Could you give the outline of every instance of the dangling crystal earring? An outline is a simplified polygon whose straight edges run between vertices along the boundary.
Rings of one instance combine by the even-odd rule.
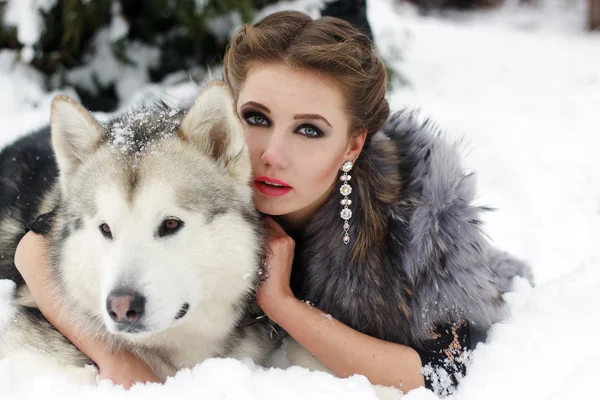
[[[352,193],[352,188],[349,183],[351,176],[347,174],[353,168],[353,164],[351,161],[347,161],[343,164],[342,169],[343,173],[340,177],[340,179],[343,183],[340,188],[340,193],[344,198],[339,202],[343,207],[340,214],[341,218],[344,220],[343,227],[344,234],[343,239],[344,244],[348,244],[350,240],[349,231],[350,227],[349,220],[352,216],[352,212],[349,207],[353,202],[347,197]]]

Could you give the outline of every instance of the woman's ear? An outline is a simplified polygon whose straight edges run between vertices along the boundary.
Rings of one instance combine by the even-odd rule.
[[[350,137],[345,157],[346,161],[347,159],[353,161],[358,157],[362,150],[367,136],[367,131],[365,128],[361,133],[355,134]]]

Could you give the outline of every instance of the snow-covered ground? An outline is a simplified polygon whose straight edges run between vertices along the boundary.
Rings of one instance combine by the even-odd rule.
[[[538,283],[534,289],[517,280],[515,292],[506,296],[511,306],[512,317],[493,327],[487,342],[475,349],[472,366],[454,399],[597,399],[596,379],[600,374],[600,347],[596,336],[600,329],[600,189],[600,34],[583,33],[584,3],[580,0],[540,1],[538,10],[509,4],[498,10],[421,18],[410,5],[396,6],[392,0],[372,0],[369,4],[369,16],[380,50],[402,73],[411,86],[396,88],[390,96],[392,108],[419,107],[453,137],[464,138],[465,165],[478,173],[479,203],[498,208],[486,216],[487,230],[495,244],[530,262]],[[141,398],[266,399],[323,398],[365,399],[374,396],[365,378],[359,376],[344,380],[295,368],[288,370],[264,370],[236,360],[210,360],[189,371],[184,371],[165,385],[135,386],[130,392],[103,382],[98,388],[73,386],[59,376],[44,376],[30,382],[13,378],[10,363],[0,360],[0,397],[4,399],[53,398]],[[15,54],[0,50],[0,146],[48,121],[50,93],[45,93],[40,75],[14,63]],[[8,301],[12,285],[0,281],[0,325],[10,317]],[[431,392],[421,389],[408,393],[406,400],[437,399]],[[316,3],[307,0],[294,3],[300,7]],[[164,89],[164,85],[152,85],[142,90]],[[181,94],[182,86],[169,93]],[[184,87],[188,94],[194,88]]]

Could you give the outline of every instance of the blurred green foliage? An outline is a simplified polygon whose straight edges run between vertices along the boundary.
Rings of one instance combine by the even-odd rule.
[[[100,30],[110,26],[115,9],[130,27],[125,35],[111,43],[113,54],[123,63],[134,63],[126,57],[126,46],[134,41],[157,47],[160,51],[160,63],[150,71],[151,81],[158,81],[171,72],[196,66],[210,66],[220,62],[229,37],[209,28],[210,23],[222,17],[219,30],[230,31],[238,24],[252,21],[255,11],[275,1],[273,0],[59,0],[48,12],[40,11],[43,23],[40,39],[33,47],[34,56],[30,64],[46,75],[49,89],[67,84],[65,71],[83,65],[86,59],[94,52],[93,39]],[[21,50],[24,45],[18,42],[16,29],[2,24],[6,3],[0,2],[0,48]],[[100,88],[94,96],[114,97],[114,87]],[[95,109],[109,109],[116,104],[98,104]],[[89,93],[83,93],[82,100],[93,101]]]

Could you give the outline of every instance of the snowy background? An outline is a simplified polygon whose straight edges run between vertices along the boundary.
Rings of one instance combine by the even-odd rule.
[[[521,281],[515,282],[515,292],[507,295],[512,317],[492,328],[487,342],[476,347],[471,368],[454,399],[598,399],[597,379],[600,375],[600,173],[600,34],[583,33],[585,14],[584,0],[539,0],[535,8],[517,5],[510,0],[502,8],[485,12],[449,13],[422,18],[411,5],[397,5],[391,0],[369,1],[369,18],[380,50],[411,84],[394,90],[390,95],[392,110],[404,107],[420,108],[425,116],[432,117],[451,137],[462,138],[466,167],[477,172],[479,187],[478,203],[495,207],[499,210],[485,216],[488,231],[495,245],[531,263],[537,282],[535,289]],[[296,368],[285,370],[263,370],[246,362],[213,359],[180,374],[163,385],[139,385],[128,391],[104,382],[98,387],[79,387],[69,383],[62,377],[49,375],[25,381],[14,378],[9,362],[0,360],[0,398],[5,399],[47,398],[126,399],[136,398],[255,399],[360,399],[375,398],[364,376],[341,379]],[[51,93],[44,92],[43,77],[15,61],[16,55],[3,49],[0,54],[0,147],[48,121]],[[86,66],[107,73],[106,79],[117,79],[123,108],[152,93],[162,93],[172,99],[191,96],[197,88],[172,76],[160,84],[147,85],[145,77],[111,63],[109,57]],[[29,27],[27,40],[36,39],[35,17],[30,8],[14,11],[12,23]],[[10,318],[11,283],[0,281],[0,326]],[[407,394],[406,400],[437,399],[429,390],[419,389]],[[294,8],[315,12],[320,1],[305,0],[291,3]],[[152,64],[152,49],[138,48],[137,58]],[[118,35],[125,27],[118,21],[105,35]],[[282,3],[278,8],[287,8],[290,3]],[[75,96],[68,88],[63,92]]]

